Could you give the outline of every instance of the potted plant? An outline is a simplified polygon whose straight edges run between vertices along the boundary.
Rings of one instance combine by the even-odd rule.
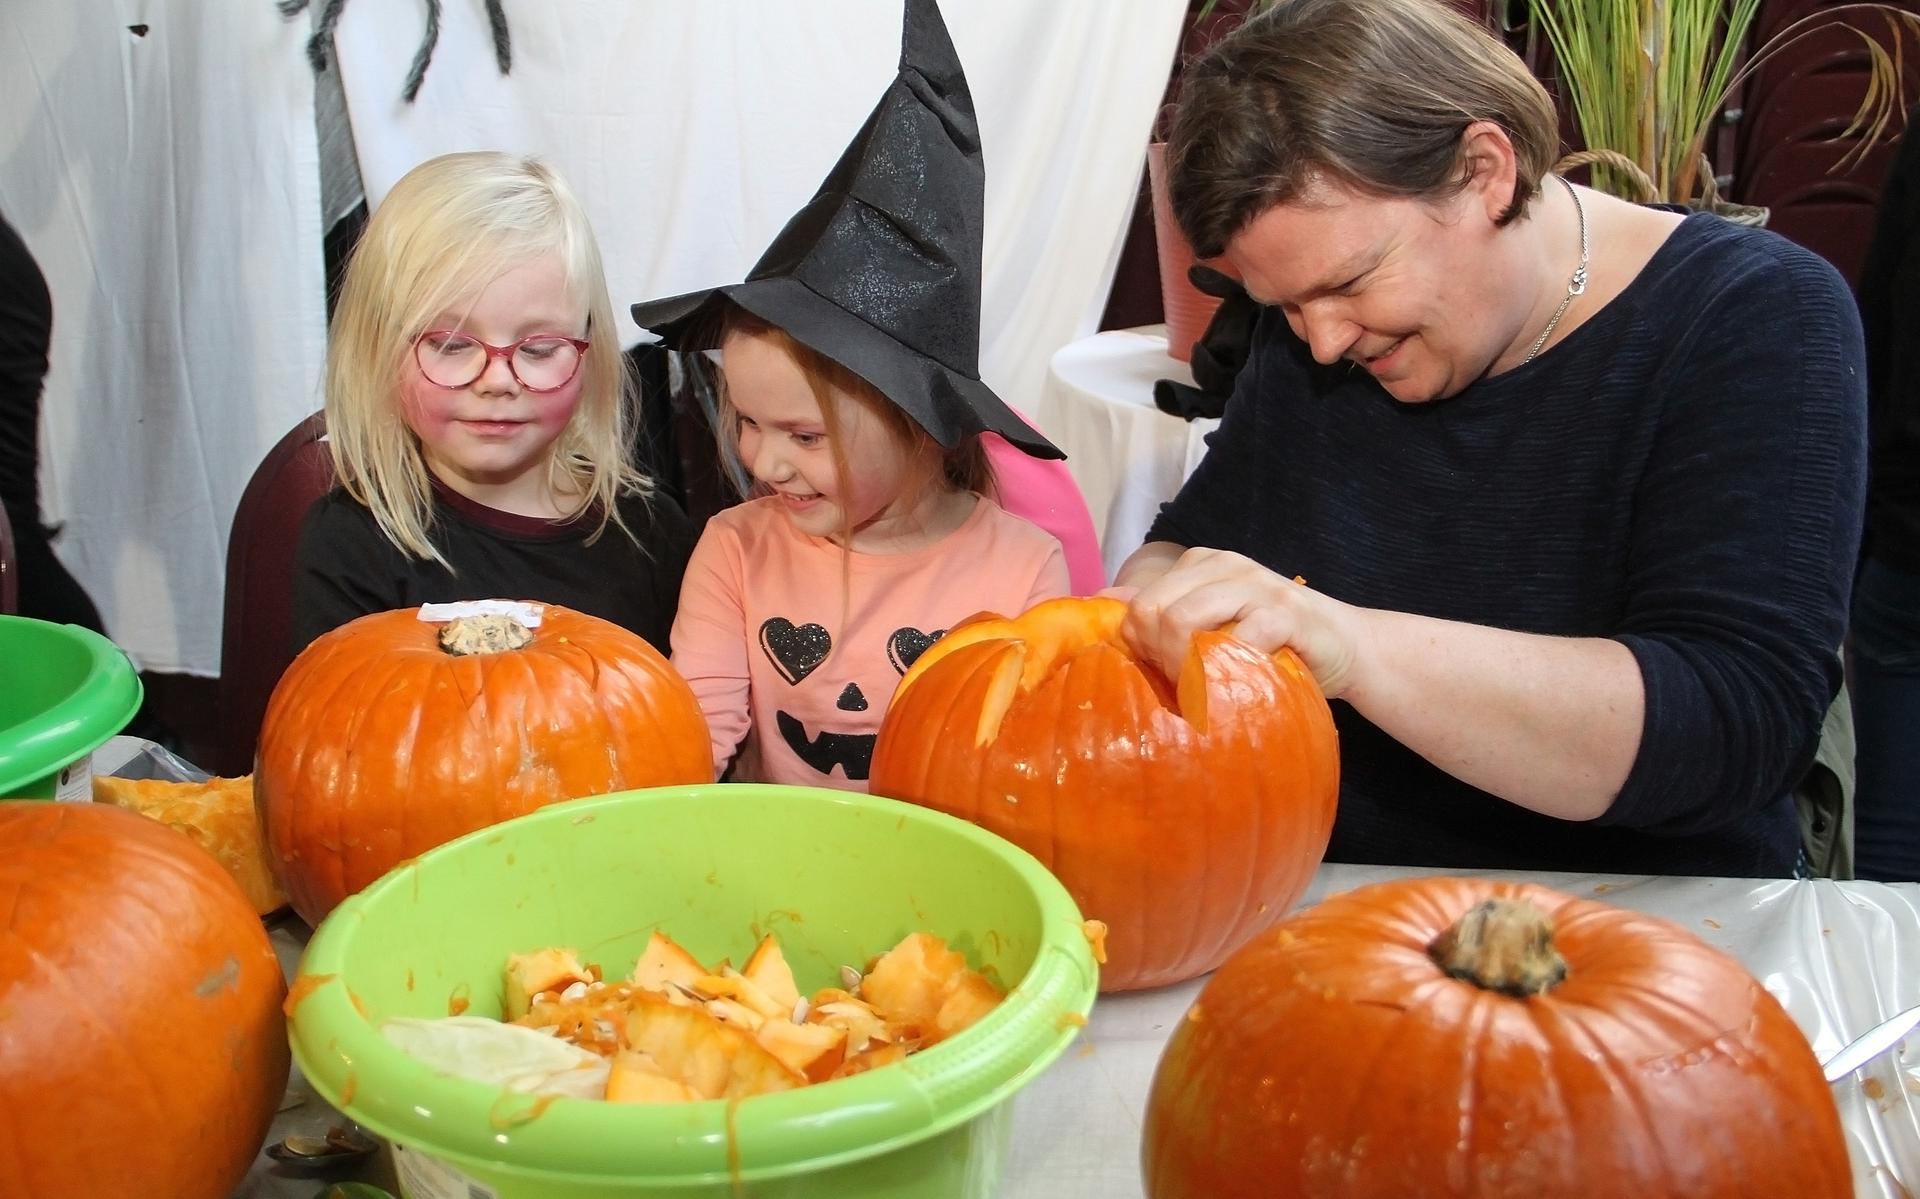
[[[1561,170],[1591,164],[1591,183],[1600,190],[1638,201],[1688,204],[1752,223],[1764,222],[1765,212],[1720,201],[1706,143],[1727,100],[1761,65],[1808,36],[1837,26],[1858,35],[1866,49],[1870,72],[1861,105],[1837,140],[1859,136],[1835,169],[1850,167],[1883,136],[1900,113],[1901,63],[1851,22],[1855,17],[1878,16],[1886,20],[1897,52],[1906,33],[1920,30],[1920,16],[1879,2],[1826,6],[1787,25],[1742,57],[1761,9],[1761,0],[1527,0],[1529,13],[1554,53],[1560,86],[1587,149],[1562,161]]]
[[[1147,173],[1162,304],[1170,356],[1182,362],[1190,361],[1193,344],[1203,335],[1222,299],[1199,290],[1191,281],[1188,270],[1198,261],[1172,213],[1165,162],[1166,141],[1163,127],[1156,127],[1147,149]],[[1181,43],[1176,64],[1190,62],[1253,15],[1271,5],[1270,0],[1203,0],[1195,9]],[[1160,119],[1163,126],[1174,108],[1180,80],[1177,64],[1164,98]]]

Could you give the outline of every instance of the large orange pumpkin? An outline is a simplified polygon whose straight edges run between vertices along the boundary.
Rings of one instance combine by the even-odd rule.
[[[181,833],[133,812],[104,805],[0,801],[0,1192],[12,1199],[221,1199],[232,1194],[260,1149],[288,1080],[289,1055],[281,1004],[285,991],[282,969],[251,904],[218,862]]]
[[[879,734],[871,775],[872,792],[931,806],[979,824],[1030,851],[1062,880],[1082,910],[1111,929],[1101,988],[1120,991],[1180,981],[1212,969],[1255,933],[1278,920],[1303,892],[1329,841],[1338,787],[1337,743],[1329,709],[1315,682],[1289,650],[1269,657],[1219,631],[1197,635],[1175,685],[1136,658],[1120,632],[1126,605],[1111,598],[1049,600],[1013,621],[994,616],[961,623],[926,651],[901,680]]]
[[[565,799],[651,786],[713,781],[710,742],[702,711],[687,684],[645,640],[606,620],[548,605],[538,628],[530,631],[500,616],[440,624],[422,621],[414,608],[367,615],[321,637],[298,656],[276,687],[264,719],[254,780],[271,860],[294,908],[311,924],[399,863],[454,838]]]
[[[1739,963],[1673,923],[1531,885],[1431,878],[1375,884],[1326,900],[1255,939],[1210,979],[1165,1048],[1152,1085],[1143,1134],[1143,1166],[1149,1199],[1248,1199],[1310,1195],[1333,1199],[1752,1199],[1757,1196],[1832,1199],[1852,1194],[1848,1153],[1837,1110],[1817,1059],[1793,1019]]]

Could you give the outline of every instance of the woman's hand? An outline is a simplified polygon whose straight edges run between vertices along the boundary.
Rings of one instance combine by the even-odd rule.
[[[1140,588],[1131,600],[1124,631],[1134,648],[1172,678],[1178,675],[1194,633],[1232,626],[1234,636],[1266,653],[1287,646],[1300,656],[1329,699],[1338,696],[1352,685],[1360,653],[1364,611],[1336,601],[1236,553],[1195,547],[1182,553],[1171,567]]]

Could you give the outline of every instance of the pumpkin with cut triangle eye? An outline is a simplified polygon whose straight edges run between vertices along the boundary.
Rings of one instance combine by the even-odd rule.
[[[1302,893],[1326,850],[1338,791],[1337,741],[1330,711],[1316,683],[1291,651],[1266,655],[1220,631],[1196,635],[1177,679],[1170,680],[1136,656],[1120,632],[1127,607],[1114,598],[1048,600],[1014,620],[991,615],[962,622],[926,651],[900,682],[878,737],[871,780],[873,793],[915,802],[967,819],[1025,848],[1058,876],[1084,911],[1111,929],[1101,988],[1111,991],[1167,985],[1211,970],[1253,935],[1281,918]]]

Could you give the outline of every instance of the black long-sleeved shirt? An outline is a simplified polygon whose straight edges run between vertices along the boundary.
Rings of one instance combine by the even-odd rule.
[[[1865,402],[1860,322],[1844,282],[1827,263],[1775,235],[1696,214],[1683,221],[1627,290],[1536,360],[1434,404],[1403,405],[1347,364],[1319,367],[1277,312],[1264,315],[1252,355],[1203,463],[1151,529],[1150,539],[1236,550],[1345,602],[1527,632],[1617,639],[1636,656],[1646,687],[1646,713],[1639,753],[1617,802],[1596,822],[1565,822],[1507,803],[1449,776],[1337,701],[1343,786],[1328,860],[1464,867],[1776,876],[1791,872],[1798,842],[1790,791],[1813,758],[1823,713],[1840,683],[1838,657],[1863,507]]]
[[[16,530],[37,530],[41,517],[37,493],[38,439],[42,386],[47,371],[52,322],[51,300],[45,278],[29,251],[12,226],[0,216],[0,500]]]
[[[666,656],[682,578],[696,536],[690,520],[671,499],[659,491],[647,500],[624,497],[620,510],[639,545],[611,523],[592,545],[587,542],[598,522],[591,514],[562,524],[500,512],[471,501],[436,482],[432,540],[456,570],[406,554],[384,536],[370,511],[338,487],[316,503],[306,516],[296,554],[291,637],[295,653],[323,633],[367,613],[434,602],[496,598],[533,600],[564,606],[606,619],[637,633]]]
[[[1920,137],[1913,132],[1920,117],[1920,104],[1908,113],[1908,129],[1881,195],[1875,229],[1857,291],[1868,353],[1869,409],[1869,489],[1866,514],[1867,553],[1899,569],[1920,575]]]

